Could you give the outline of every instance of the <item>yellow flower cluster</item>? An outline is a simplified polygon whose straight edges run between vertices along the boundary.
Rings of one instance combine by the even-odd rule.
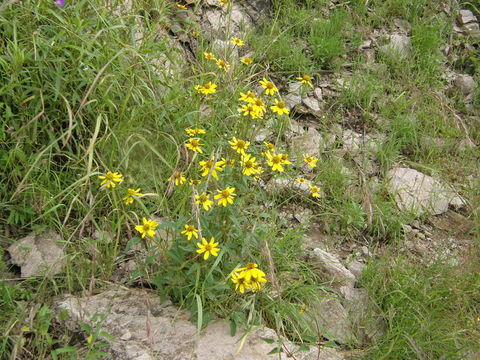
[[[257,267],[259,266],[255,263],[248,263],[245,267],[234,270],[231,274],[231,280],[234,285],[235,283],[235,289],[241,293],[249,290],[253,292],[262,290],[262,284],[264,284],[268,281],[265,278],[266,274],[261,270]]]

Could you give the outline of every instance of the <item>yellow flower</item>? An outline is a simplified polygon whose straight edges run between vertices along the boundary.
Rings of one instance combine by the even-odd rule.
[[[279,153],[281,154],[277,154],[281,157],[281,161],[282,165],[288,165],[292,164],[289,160],[289,155],[284,153]]]
[[[256,98],[256,94],[250,91],[246,91],[248,92],[245,95],[244,93],[240,93],[240,96],[239,101],[250,102],[248,103],[253,103]]]
[[[236,137],[233,137],[232,141],[229,141],[229,145],[230,144],[232,149],[236,151],[237,153],[241,154],[245,154],[245,152],[249,146],[251,142],[247,142],[242,140],[237,140]]]
[[[282,165],[282,158],[281,154],[277,154],[268,152],[266,153],[267,161],[268,165],[272,168],[273,171],[283,172],[284,170],[283,166]]]
[[[307,306],[306,304],[302,304],[301,309],[300,307],[299,313],[301,314],[305,313],[306,309],[307,311]]]
[[[194,228],[196,227],[192,225],[184,225],[185,230],[180,233],[184,235],[187,237],[187,240],[191,240],[192,236],[198,239],[198,229]]]
[[[176,5],[179,9],[186,10],[187,10],[187,7],[181,4],[177,3]]]
[[[127,196],[126,196],[121,200],[124,200],[125,205],[128,205],[133,203],[134,199],[134,197],[141,197],[144,195],[140,193],[141,188],[135,189],[128,188],[127,192]]]
[[[302,77],[298,77],[295,79],[299,80],[302,84],[307,84],[311,87],[313,88],[313,85],[311,81],[311,77],[308,75],[303,75]]]
[[[272,110],[274,112],[280,115],[286,114],[287,115],[288,115],[290,111],[289,110],[286,106],[285,102],[283,101],[278,101],[276,98],[275,100],[275,105],[270,107]]]
[[[194,129],[188,128],[184,130],[186,132],[188,136],[192,137],[197,135],[200,134],[204,134],[207,132],[203,129],[197,128]]]
[[[247,176],[251,176],[260,173],[261,169],[260,170],[259,165],[254,156],[253,158],[251,154],[243,154],[241,157],[242,173]]]
[[[203,194],[197,195],[195,196],[196,200],[196,204],[201,204],[204,210],[208,211],[214,203],[211,199],[210,201],[210,195],[206,193],[201,193]]]
[[[220,4],[221,6],[225,6],[226,5],[228,0],[217,0]]]
[[[199,163],[201,167],[202,174],[200,175],[204,176],[208,176],[211,170],[211,176],[217,180],[218,180],[218,176],[217,171],[219,172],[223,171],[224,162],[220,160],[221,161],[214,161],[213,159],[206,161],[200,161]]]
[[[267,149],[268,152],[275,152],[275,145],[271,143],[264,142],[263,144],[264,144]]]
[[[217,65],[219,68],[224,70],[227,71],[230,67],[229,63],[226,61],[221,59],[217,59],[216,61]]]
[[[229,204],[233,204],[233,200],[236,195],[234,192],[235,192],[235,187],[230,187],[232,188],[227,187],[226,189],[222,190],[217,190],[218,194],[214,196],[214,200],[218,200],[218,205],[221,205],[225,207]]]
[[[319,195],[320,188],[316,186],[309,185],[309,187],[312,197],[316,197],[314,198],[320,197],[320,193]]]
[[[210,241],[209,243],[205,238],[202,238],[202,243],[196,243],[199,248],[196,252],[200,254],[204,253],[204,260],[207,260],[210,255],[217,257],[220,250],[218,247],[219,243],[215,242],[215,238],[213,236]]]
[[[245,276],[243,273],[237,274],[239,273],[232,272],[231,276],[231,280],[235,285],[235,290],[237,290],[242,294],[247,290],[251,289],[251,285],[246,281]]]
[[[296,177],[295,182],[302,184],[309,184],[309,181],[307,179],[303,178],[299,177],[301,178],[297,178]]]
[[[235,161],[236,160],[223,158],[221,159],[224,163],[224,167],[233,167],[234,163],[235,165]]]
[[[243,64],[248,66],[249,65],[253,63],[253,59],[248,57],[244,58],[241,59],[241,63],[243,63]]]
[[[268,95],[274,95],[278,90],[273,83],[265,78],[262,78],[264,79],[260,81],[261,86],[265,89],[265,93]]]
[[[147,220],[147,219],[143,217],[142,220],[142,224],[140,225],[135,226],[135,229],[141,234],[142,238],[145,238],[146,236],[151,237],[155,236],[155,231],[154,231],[158,224],[155,220]]]
[[[258,110],[255,105],[250,104],[246,104],[237,110],[241,112],[242,112],[243,116],[250,116],[255,119],[260,117],[260,113],[259,115]]]
[[[265,104],[262,99],[256,97],[252,103],[254,106],[259,116],[259,117],[263,117],[264,113],[266,112],[266,108]]]
[[[203,153],[203,149],[202,151],[201,146],[204,144],[201,144],[199,139],[191,138],[190,138],[185,146],[195,152],[202,153]]]
[[[175,171],[170,178],[167,179],[167,181],[173,181],[175,185],[175,186],[182,185],[186,180],[186,179],[183,175],[183,173],[179,171]]]
[[[189,181],[189,185],[194,186],[201,184],[201,180],[195,179],[190,179]]]
[[[212,83],[213,82],[209,82],[202,86],[198,85],[195,86],[195,91],[196,89],[199,93],[206,94],[212,94],[216,92],[217,85]]]
[[[268,282],[265,278],[266,274],[262,270],[258,269],[258,265],[255,263],[247,263],[246,267],[242,268],[236,269],[234,273],[238,274],[236,278],[240,277],[243,278],[242,283],[247,284],[249,289],[250,287],[253,292],[262,290],[262,284]],[[233,275],[232,277],[232,283],[233,281]]]
[[[230,40],[230,42],[234,44],[235,45],[239,46],[243,46],[245,45],[244,41],[238,38],[234,37],[233,36]]]
[[[105,175],[97,177],[103,181],[101,182],[100,186],[106,185],[104,186],[108,189],[111,188],[115,188],[116,184],[114,183],[119,183],[123,181],[122,176],[123,178],[123,175],[117,172],[111,173],[113,172],[108,171]]]
[[[310,154],[303,154],[304,162],[306,162],[309,166],[313,168],[316,167],[316,161],[317,163],[319,159],[309,155]]]
[[[205,58],[208,60],[212,60],[216,61],[218,59],[216,59],[214,54],[213,53],[205,52],[203,53]]]

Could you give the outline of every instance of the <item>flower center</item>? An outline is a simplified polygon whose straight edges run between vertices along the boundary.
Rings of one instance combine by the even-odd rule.
[[[208,83],[204,85],[205,90],[206,89],[210,89],[211,85]]]
[[[306,76],[303,76],[303,80],[306,81],[310,81],[311,79],[312,78],[308,75],[304,75]]]
[[[182,175],[181,172],[175,172],[173,176],[175,179],[180,179]]]
[[[208,244],[204,246],[204,250],[207,252],[210,252],[212,249],[212,245]]]
[[[272,157],[272,163],[277,164],[279,164],[281,161],[281,157],[279,156],[276,156]]]
[[[245,148],[245,142],[242,140],[238,140],[236,145],[237,147],[237,148],[241,149]]]
[[[109,172],[106,174],[106,178],[110,180],[113,180],[114,178],[114,174]]]
[[[199,141],[195,139],[192,139],[190,142],[192,146],[197,147],[199,146]]]
[[[193,232],[195,231],[195,227],[190,225],[188,226],[187,226],[186,230],[189,232]]]
[[[254,166],[253,167],[253,162],[249,160],[250,161],[247,161],[244,165],[245,168],[253,168]]]
[[[143,226],[143,230],[146,232],[148,232],[150,229],[150,225],[148,224],[144,224]]]
[[[269,89],[273,89],[274,86],[272,82],[268,82],[266,85],[266,88]]]
[[[222,198],[228,198],[230,196],[230,192],[227,190],[223,190],[221,193]]]
[[[202,202],[206,202],[208,200],[208,196],[206,194],[202,194],[201,196],[200,194],[199,200]]]
[[[284,101],[280,101],[277,103],[277,107],[281,109],[285,108],[285,103]]]
[[[247,262],[246,269],[249,270],[253,269],[257,266],[254,266],[257,264],[249,262],[248,264]]]
[[[212,167],[214,163],[212,163],[214,162],[210,160],[206,162],[205,167],[210,168]]]
[[[259,106],[263,106],[263,101],[261,99],[257,99],[255,102],[256,105]]]

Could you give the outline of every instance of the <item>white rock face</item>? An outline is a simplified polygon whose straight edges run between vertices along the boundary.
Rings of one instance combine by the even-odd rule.
[[[112,336],[113,340],[102,339],[109,344],[108,351],[118,360],[189,360],[193,359],[212,360],[287,360],[286,353],[267,355],[271,350],[278,346],[276,332],[267,328],[258,329],[249,333],[245,342],[240,346],[244,331],[239,328],[235,336],[230,336],[230,327],[228,321],[220,320],[211,322],[201,333],[197,334],[196,325],[188,321],[189,315],[186,311],[181,311],[169,302],[160,303],[158,296],[143,289],[113,288],[95,296],[82,298],[68,296],[55,304],[56,311],[66,310],[69,316],[65,324],[73,330],[80,330],[79,323],[83,322],[92,325],[94,314],[105,314],[102,329]],[[297,359],[308,360],[320,359],[327,360],[343,360],[341,354],[332,349],[312,349],[307,352],[300,352],[296,346],[284,340],[283,344],[293,353]],[[263,338],[275,340],[273,344],[266,343]]]
[[[408,36],[401,34],[391,34],[390,37],[390,43],[381,47],[381,51],[389,53],[394,53],[403,58],[410,55],[411,51],[411,40]]]
[[[375,139],[368,135],[364,135],[355,132],[349,129],[344,129],[342,135],[343,143],[343,147],[347,152],[351,154],[355,154],[363,150],[369,150],[373,152],[377,150],[378,145]]]
[[[318,324],[319,329],[322,335],[323,336],[330,340],[336,341],[342,344],[347,344],[355,342],[355,338],[347,312],[339,300],[334,298],[326,298],[313,306],[312,312],[307,312],[307,315],[312,315]]]
[[[464,9],[462,10],[460,10],[460,12],[457,18],[457,20],[460,25],[464,25],[468,23],[475,22],[478,20],[476,18],[470,10]]]
[[[474,91],[476,86],[476,84],[472,76],[471,76],[467,74],[460,74],[458,75],[457,75],[454,81],[455,86],[465,95],[467,96],[471,95]]]
[[[314,97],[307,97],[302,100],[304,105],[306,105],[308,109],[314,112],[317,112],[321,110],[319,101]]]
[[[303,154],[308,154],[312,156],[319,157],[320,147],[323,143],[323,139],[321,134],[313,127],[309,127],[306,133],[298,136],[293,137],[291,141],[292,149],[292,155],[296,155],[297,161],[302,162],[303,160]]]
[[[318,269],[321,273],[327,275],[329,280],[333,280],[333,281],[347,284],[351,284],[355,281],[355,277],[353,273],[342,265],[337,257],[319,248],[315,248],[309,255],[311,261],[315,262]]]
[[[49,232],[44,234],[38,235],[32,233],[20,240],[10,246],[7,250],[10,254],[13,263],[21,267],[21,277],[25,278],[33,276],[54,275],[61,271],[65,263],[65,256],[61,242],[61,238],[59,234],[53,232]]]
[[[428,212],[431,216],[441,214],[447,211],[449,204],[459,207],[466,202],[450,188],[444,185],[437,180],[416,170],[402,167],[398,167],[391,170],[387,173],[388,184],[388,188],[391,194],[394,195],[398,207],[403,211],[412,211],[416,213]]]

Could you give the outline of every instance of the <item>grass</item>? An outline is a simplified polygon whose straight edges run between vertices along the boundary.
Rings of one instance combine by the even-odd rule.
[[[309,228],[317,228],[339,241],[334,246],[363,243],[388,250],[372,259],[361,282],[386,320],[388,332],[377,342],[359,347],[364,359],[461,358],[468,351],[477,351],[480,286],[475,263],[478,253],[478,152],[457,145],[468,137],[479,143],[478,95],[469,106],[461,93],[445,91],[445,68],[473,75],[478,84],[480,64],[475,55],[475,38],[452,39],[453,16],[443,15],[436,2],[400,0],[341,3],[330,9],[328,1],[273,0],[271,19],[246,35],[247,47],[253,51],[254,65],[242,67],[227,53],[220,55],[232,64],[231,72],[220,71],[215,63],[202,56],[213,48],[200,32],[195,61],[186,61],[173,40],[162,31],[178,27],[176,4],[162,0],[134,2],[132,8],[111,16],[124,2],[79,1],[60,8],[46,1],[27,0],[0,6],[0,225],[2,250],[28,233],[54,229],[62,235],[68,256],[65,270],[57,275],[22,280],[5,259],[0,261],[0,359],[24,358],[45,359],[105,358],[101,318],[94,327],[83,324],[84,338],[56,325],[51,300],[60,294],[100,292],[112,279],[129,247],[143,246],[146,257],[136,259],[137,267],[126,285],[138,285],[138,277],[164,297],[189,310],[200,329],[216,316],[231,320],[232,328],[266,323],[298,343],[314,344],[320,340],[300,314],[303,304],[312,304],[330,291],[309,263],[303,261],[302,237]],[[218,181],[200,177],[198,160],[207,160],[211,154],[240,161],[227,142],[234,136],[251,142],[250,149],[260,161],[264,146],[252,140],[264,122],[237,115],[239,93],[254,89],[263,77],[271,78],[280,89],[307,72],[318,82],[344,78],[348,85],[322,100],[323,118],[308,118],[322,134],[329,134],[334,124],[383,137],[377,150],[363,156],[376,158],[374,172],[366,176],[354,155],[338,156],[342,139],[337,139],[332,149],[326,149],[309,178],[321,184],[324,196],[318,201],[298,193],[266,192],[260,182],[241,175],[236,167],[225,168]],[[474,222],[471,251],[462,260],[462,268],[436,263],[427,266],[397,255],[404,238],[403,225],[411,223],[416,216],[400,213],[386,189],[384,175],[392,166],[404,162],[452,183],[470,203],[463,214]],[[358,49],[370,33],[380,28],[393,33],[396,18],[410,22],[411,56],[403,58],[376,50],[373,61]],[[174,171],[183,171],[188,178],[205,180],[195,191],[212,191],[234,185],[237,195],[234,205],[196,214],[190,186],[174,186],[166,181]],[[233,269],[254,261],[274,280],[268,291],[238,296],[228,278]],[[196,242],[186,242],[180,233],[187,222],[202,226],[202,236],[219,240],[222,252],[206,261],[195,258]],[[147,244],[134,229],[143,217],[168,219],[156,229],[162,236]],[[204,154],[194,154],[184,149],[185,128],[204,128]],[[310,208],[313,214],[308,224],[292,228],[280,209],[292,206]],[[278,152],[289,152],[284,137],[287,120],[269,114]],[[110,170],[122,172],[125,180],[114,189],[100,189],[98,176]],[[146,195],[129,207],[121,202],[127,188],[141,188]],[[192,89],[209,81],[219,84],[216,95],[202,97]],[[186,32],[199,31],[198,25],[187,20],[181,22]],[[445,57],[439,50],[442,45],[453,45],[453,57]],[[298,177],[298,170],[287,166],[287,176]],[[266,181],[275,176],[264,163]],[[431,146],[428,138],[441,139]],[[379,47],[388,40],[379,37]],[[273,262],[276,272],[269,274]]]

